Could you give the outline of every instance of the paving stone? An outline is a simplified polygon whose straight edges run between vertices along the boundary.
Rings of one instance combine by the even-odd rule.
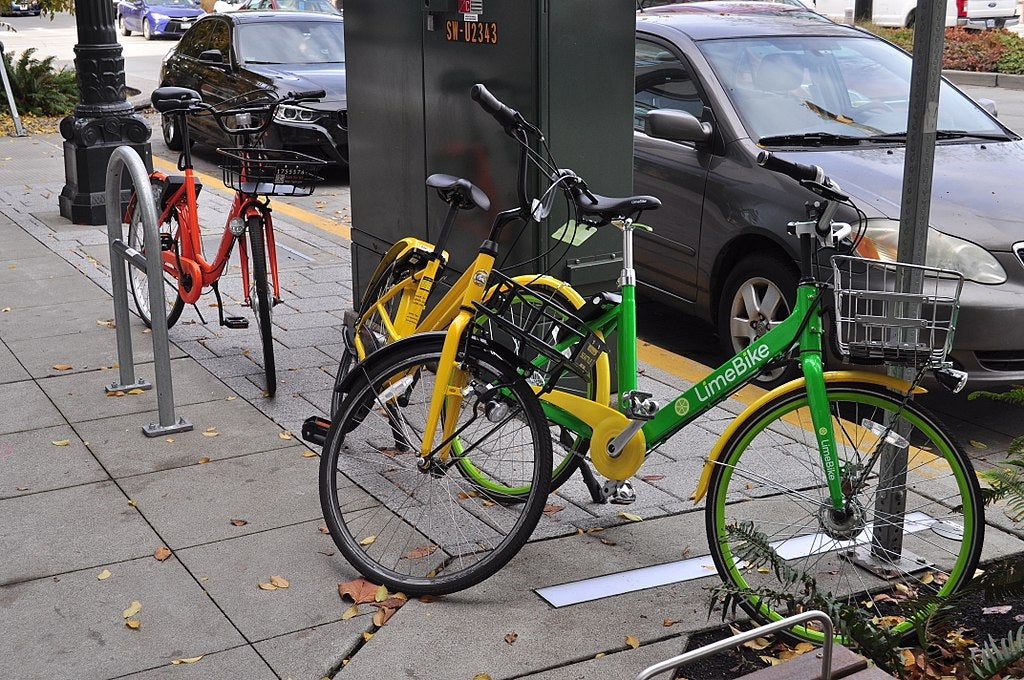
[[[30,258],[45,257],[51,253],[48,247],[24,232],[16,225],[5,219],[6,224],[0,225],[4,240],[4,246],[0,256],[0,263],[18,263]]]
[[[342,342],[343,334],[343,321],[338,319],[331,326],[323,327],[317,327],[289,330],[282,329],[275,333],[275,341],[287,347],[293,348],[316,347],[323,349],[328,345]]]
[[[105,480],[110,478],[71,427],[64,425],[54,427],[0,435],[0,499]],[[53,442],[61,443],[67,441],[66,445],[57,446]]]
[[[158,412],[150,411],[82,422],[75,425],[75,429],[84,440],[88,441],[92,452],[114,478],[194,465],[204,456],[214,460],[294,446],[297,441],[280,439],[281,429],[246,401],[237,397],[176,408],[175,415],[187,419],[195,427],[192,431],[151,438],[144,436],[141,430],[144,425],[158,421]],[[210,426],[220,434],[215,437],[203,436]]]
[[[170,664],[173,659],[204,655],[244,644],[244,640],[175,559],[159,562],[149,556],[134,561],[100,564],[89,569],[38,580],[0,587],[0,607],[4,612],[4,629],[18,634],[0,636],[0,678],[52,678],[101,679]],[[142,623],[138,631],[127,628],[122,612],[135,600],[143,606],[136,619]],[[113,574],[103,582],[96,579],[103,567]],[[253,677],[231,673],[223,676],[205,674],[198,677]],[[200,671],[205,658],[183,673]]]
[[[13,260],[0,259],[0,285],[5,286],[10,283],[31,280],[44,282],[57,277],[64,277],[77,274],[76,270],[70,265],[61,259],[52,257],[52,254],[47,251],[40,256],[20,258],[15,261]]]
[[[264,639],[340,620],[341,614],[349,605],[342,601],[337,590],[338,583],[355,579],[358,575],[337,551],[331,539],[317,529],[324,524],[322,520],[287,526],[269,531],[182,550],[176,553],[192,574],[209,577],[202,583],[217,604],[249,640]],[[290,584],[288,588],[271,591],[258,589],[258,582],[268,582],[273,575],[283,576]]]
[[[0,435],[10,433],[36,429],[49,426],[65,424],[65,419],[36,383],[29,381],[0,384]]]
[[[30,375],[7,346],[2,342],[0,342],[0,384],[19,381],[28,379]]]
[[[317,679],[329,676],[329,672],[338,667],[360,641],[362,633],[373,628],[371,619],[375,608],[368,605],[362,605],[360,614],[348,620],[301,630],[255,643],[254,646],[281,678],[292,678],[296,680],[303,678]]]
[[[682,635],[670,639],[643,645],[637,649],[627,649],[610,653],[597,659],[593,659],[523,676],[517,675],[513,677],[534,680],[590,680],[596,678],[632,678],[648,667],[684,652],[688,636]],[[667,672],[659,677],[667,680],[671,676]],[[495,675],[494,680],[500,680]]]
[[[112,481],[49,491],[0,501],[0,512],[3,516],[21,518],[20,522],[4,522],[0,527],[0,574],[4,584],[38,578],[150,554],[159,544],[156,536],[135,508],[128,505],[128,500]]]
[[[342,319],[340,315],[336,316],[324,311],[317,311],[300,314],[282,315],[275,315],[274,319],[275,324],[286,330],[293,330],[311,328],[320,328],[336,326],[342,324]]]
[[[47,395],[68,419],[73,423],[129,413],[139,413],[157,410],[157,387],[138,394],[115,397],[105,396],[104,389],[111,381],[109,372],[91,372],[87,373],[46,378],[39,381]],[[197,362],[189,357],[171,360],[171,370],[174,402],[176,407],[210,401],[221,401],[233,393]],[[143,377],[151,382],[155,382],[155,374],[152,363],[135,367],[135,378]]]
[[[281,307],[287,307],[289,311],[297,313],[305,313],[321,311],[334,311],[352,309],[352,303],[347,283],[344,288],[339,287],[339,294],[326,297],[302,298],[297,297],[286,301],[280,306],[275,309],[275,316],[286,311]]]
[[[168,663],[152,669],[119,677],[124,680],[208,680],[212,678],[243,678],[247,680],[277,680],[277,676],[260,656],[251,646],[246,645],[223,651],[206,654],[197,662],[189,664],[178,664]],[[299,675],[294,680],[299,680]]]
[[[22,340],[45,337],[62,336],[78,333],[95,328],[98,320],[112,320],[114,315],[112,301],[108,296],[106,300],[97,299],[44,306],[34,306],[22,305],[18,302],[0,306],[0,308],[10,306],[11,312],[0,313],[0,335],[6,343]]]
[[[289,523],[312,521],[322,517],[318,493],[318,477],[319,457],[303,457],[305,446],[293,446],[285,449],[236,457],[123,479],[120,485],[138,505],[146,519],[167,543],[173,549],[264,531]],[[246,520],[243,526],[231,525],[233,519]]]
[[[55,277],[44,279],[30,279],[6,282],[0,288],[0,307],[13,306],[17,304],[22,307],[46,307],[51,305],[89,300],[110,300],[110,295],[90,282],[86,283],[76,271],[75,275]]]

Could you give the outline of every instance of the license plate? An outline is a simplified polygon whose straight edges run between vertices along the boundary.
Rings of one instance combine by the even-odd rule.
[[[183,21],[181,22],[180,23],[180,27],[183,29],[187,29],[193,24],[190,22]]]
[[[986,27],[989,28],[994,28],[996,23],[994,19],[988,19],[986,22]]]

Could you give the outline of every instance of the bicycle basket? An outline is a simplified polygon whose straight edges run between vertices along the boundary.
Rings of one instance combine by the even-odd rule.
[[[493,271],[489,282],[490,288],[485,300],[477,303],[477,316],[473,323],[474,334],[485,334],[495,341],[511,347],[523,362],[545,378],[547,387],[551,387],[567,370],[589,382],[592,369],[600,355],[606,351],[606,345],[581,319],[548,295],[520,284],[498,271]]]
[[[959,272],[931,267],[871,260],[850,256],[834,256],[835,314],[839,351],[855,363],[877,363],[888,362],[920,366],[942,363],[951,347],[956,324],[963,278]],[[898,292],[903,290],[922,292]]]
[[[318,172],[327,163],[321,159],[297,152],[279,149],[222,148],[217,151],[225,157],[221,165],[224,184],[229,188],[247,194],[290,196],[306,196],[312,194],[317,183],[323,179]]]

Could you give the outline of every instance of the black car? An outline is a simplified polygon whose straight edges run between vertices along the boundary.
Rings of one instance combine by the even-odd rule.
[[[267,90],[282,93],[323,89],[328,94],[320,101],[279,107],[268,133],[267,146],[292,150],[323,158],[333,164],[346,165],[348,160],[347,113],[343,19],[336,15],[288,11],[266,11],[208,15],[200,19],[165,57],[161,67],[160,85],[186,87],[198,91],[206,103],[215,104],[236,96],[258,90]],[[189,117],[190,136],[197,142],[217,146],[235,146],[235,141],[222,132],[211,116]],[[162,119],[164,141],[171,150],[181,150],[182,139],[171,117]]]
[[[787,222],[804,217],[804,204],[816,196],[789,179],[758,166],[754,159],[764,149],[790,161],[821,166],[865,212],[863,221],[849,208],[838,217],[865,230],[857,245],[858,255],[892,261],[897,251],[912,60],[905,52],[862,29],[837,24],[806,10],[766,2],[696,2],[646,10],[637,16],[634,160],[634,191],[661,197],[664,207],[643,217],[655,231],[638,235],[634,249],[639,278],[646,290],[686,312],[714,323],[730,355],[788,315],[797,280],[796,241],[787,234]],[[961,271],[966,278],[951,359],[969,374],[974,387],[1024,382],[1024,209],[1018,179],[1024,172],[1024,142],[946,80],[941,82],[926,264]],[[686,134],[670,140],[645,134],[645,119],[655,109],[671,109],[690,120]]]

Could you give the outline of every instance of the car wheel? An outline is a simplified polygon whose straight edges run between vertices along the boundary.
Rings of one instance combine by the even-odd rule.
[[[183,147],[182,133],[177,124],[177,118],[173,115],[161,115],[161,121],[162,133],[165,144],[172,151],[181,152]]]
[[[127,27],[125,23],[123,15],[118,16],[118,25],[119,31],[122,36],[130,36],[132,32]]]
[[[780,256],[767,254],[756,254],[743,259],[730,271],[723,286],[718,308],[718,332],[723,351],[729,355],[736,354],[787,317],[791,310],[795,296],[798,274],[793,264]],[[763,387],[774,387],[797,376],[799,369],[794,362],[787,361],[779,365],[766,367],[756,379],[756,384]]]
[[[143,20],[143,35],[146,40],[152,40],[154,36],[153,35],[153,31],[150,22],[148,18]]]

